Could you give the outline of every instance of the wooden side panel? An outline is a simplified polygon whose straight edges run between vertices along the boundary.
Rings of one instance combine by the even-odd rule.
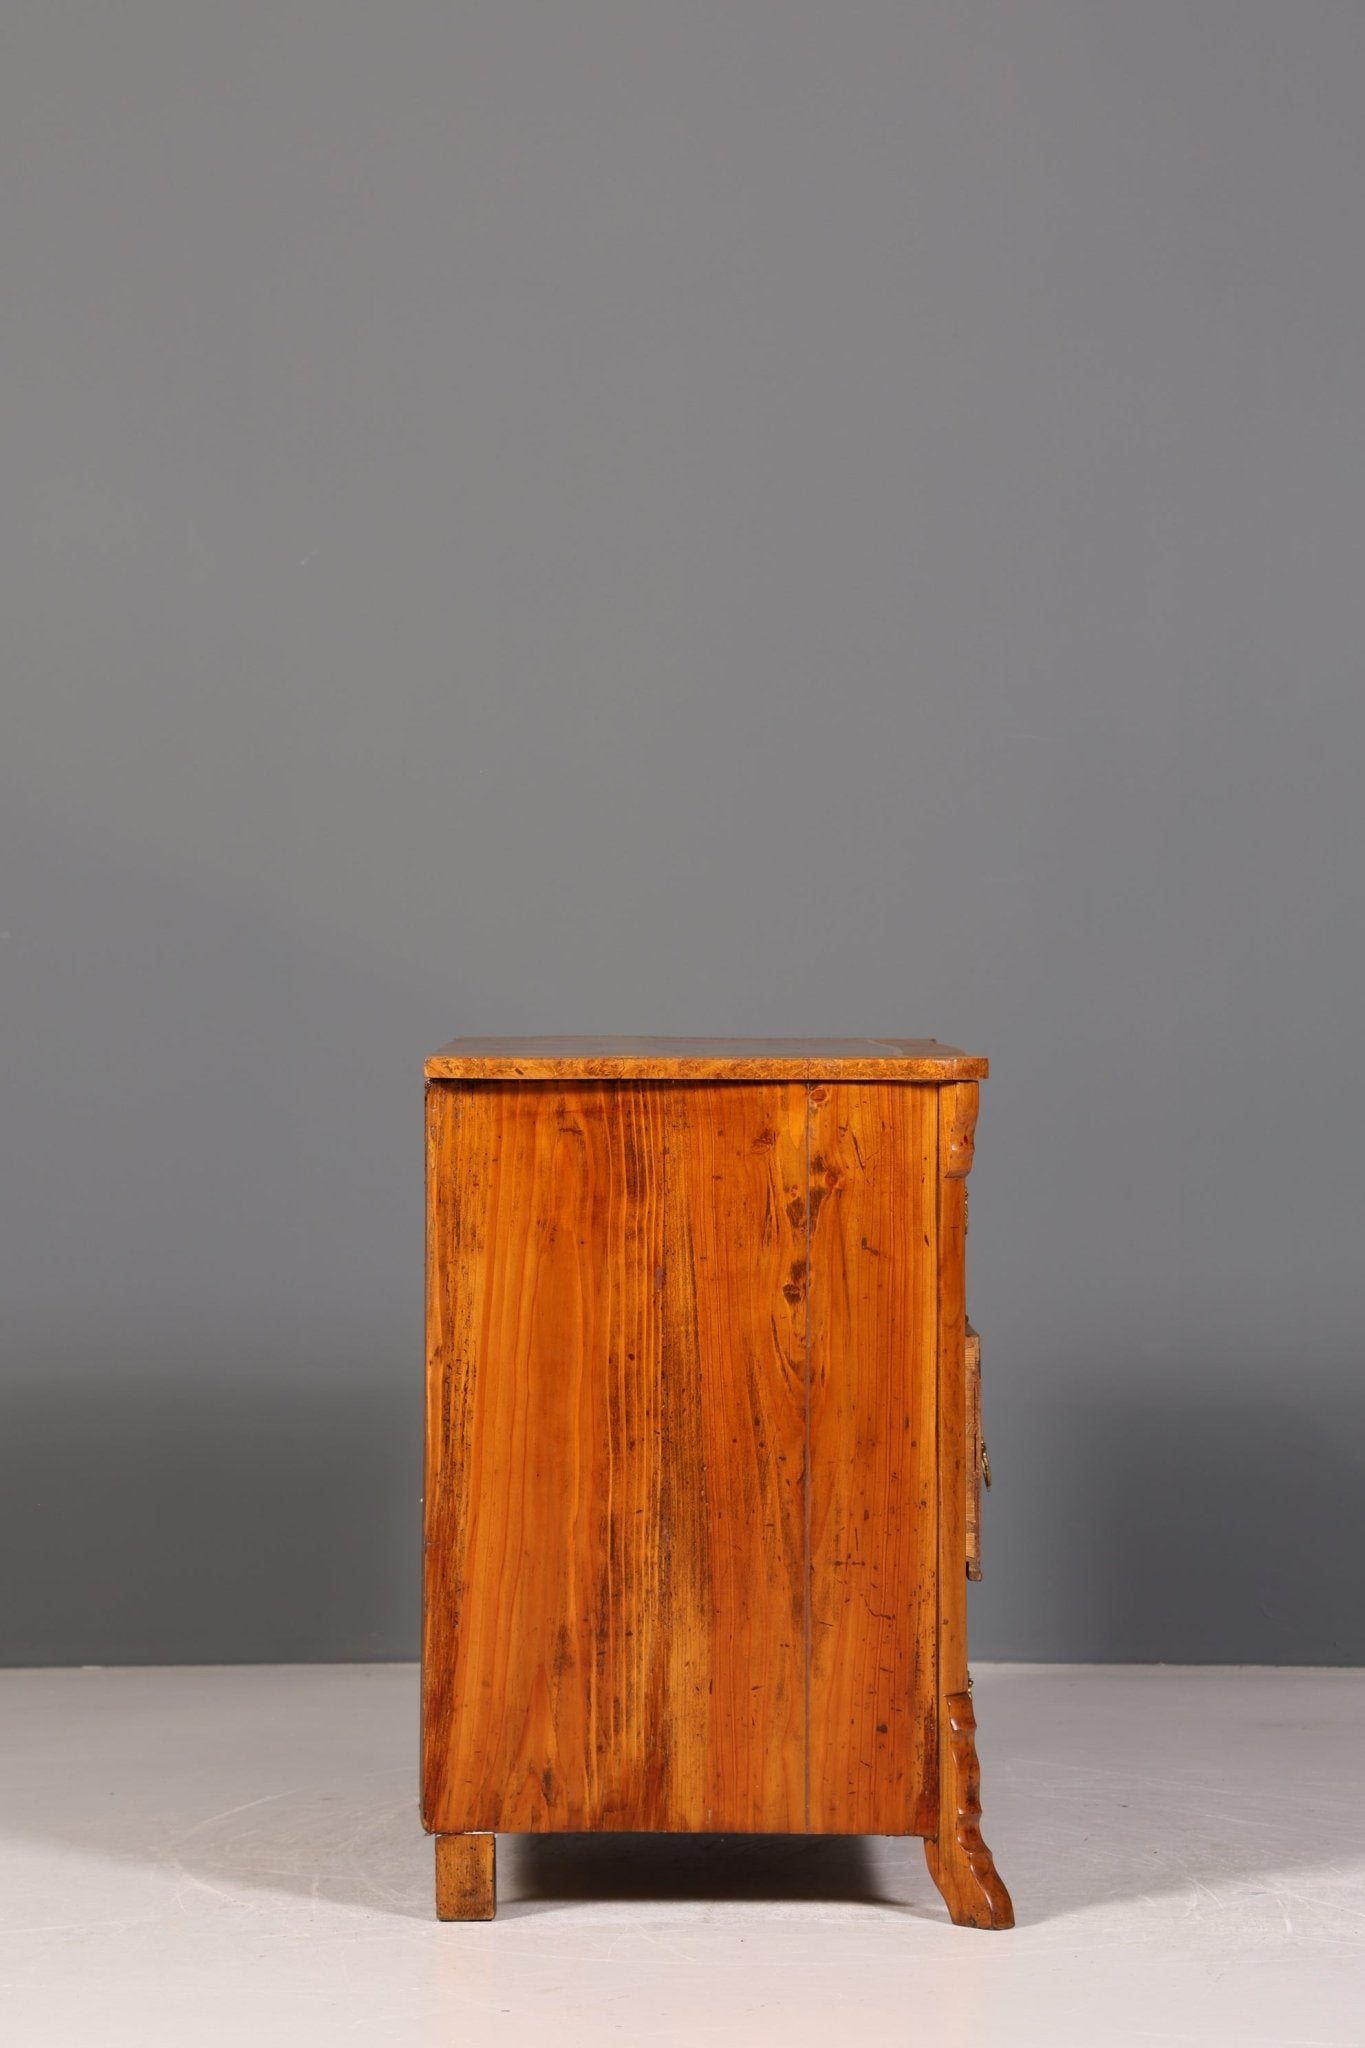
[[[429,1089],[430,1190],[423,1819],[433,1831],[572,1829],[787,1829],[801,1826],[804,1720],[801,1571],[804,1298],[791,1268],[804,1253],[805,1089],[438,1083]]]
[[[967,1321],[965,1295],[967,1208],[966,1180],[972,1168],[979,1093],[976,1083],[969,1082],[936,1089],[939,1130],[940,1179],[938,1189],[939,1242],[938,1261],[939,1310],[937,1340],[939,1471],[943,1492],[938,1531],[939,1576],[938,1685],[942,1697],[968,1691],[966,1620],[968,1457],[967,1372]]]
[[[935,1656],[936,1474],[935,1417],[938,1089],[910,1084],[817,1084],[810,1090],[810,1772],[808,1825],[814,1832],[932,1833],[938,1824]]]
[[[794,1832],[804,1827],[805,1736],[804,1451],[806,1396],[806,1090],[799,1085],[672,1085],[665,1090],[663,1402],[667,1453],[662,1539],[672,1575],[669,1690],[680,1745],[674,1757],[671,1825],[705,1830]]]
[[[671,1766],[666,1689],[675,1587],[659,1541],[666,1455],[662,1429],[660,1096],[649,1089],[433,1084],[428,1093],[431,1150],[424,1680],[424,1823],[437,1832],[666,1826]]]

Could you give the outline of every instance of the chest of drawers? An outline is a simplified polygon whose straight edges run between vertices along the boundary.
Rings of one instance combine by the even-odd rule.
[[[437,1838],[437,1909],[443,1918],[490,1918],[494,1910],[497,1831],[646,1830],[917,1835],[954,1921],[987,1928],[1011,1925],[1011,1902],[982,1840],[966,1634],[966,1579],[975,1566],[979,1457],[977,1347],[963,1301],[966,1194],[983,1061],[930,1040],[457,1039],[427,1062],[427,1397],[424,1532],[422,1822]]]

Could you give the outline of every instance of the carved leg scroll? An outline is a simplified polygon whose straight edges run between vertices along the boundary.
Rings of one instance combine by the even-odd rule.
[[[939,1746],[939,1803],[937,1836],[925,1843],[929,1869],[955,1924],[985,1928],[1013,1926],[1013,1905],[980,1833],[980,1781],[967,1659],[966,1578],[975,1554],[968,1526],[969,1458],[975,1461],[975,1445],[969,1446],[968,1383],[971,1364],[965,1302],[966,1180],[972,1165],[979,1089],[973,1082],[942,1086],[939,1092],[939,1329],[938,1354],[939,1465],[938,1624]]]
[[[980,1772],[975,1743],[976,1722],[970,1692],[947,1694],[943,1705],[948,1743],[942,1766],[944,1776],[939,1837],[925,1842],[927,1865],[955,1924],[983,1928],[1010,1928],[1014,1923],[1013,1904],[980,1832]]]

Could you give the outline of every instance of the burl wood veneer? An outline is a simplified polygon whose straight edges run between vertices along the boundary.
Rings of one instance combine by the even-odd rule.
[[[978,1571],[979,1351],[964,1316],[965,1195],[983,1061],[929,1040],[455,1040],[427,1063],[428,1325],[422,1758],[424,1826],[437,1835],[438,1913],[451,1919],[492,1917],[497,1830],[712,1830],[920,1835],[953,1920],[978,1927],[1011,1925],[1011,1903],[982,1838],[965,1622],[966,1576]]]

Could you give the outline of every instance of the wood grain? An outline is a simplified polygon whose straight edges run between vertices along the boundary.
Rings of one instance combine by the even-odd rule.
[[[955,1047],[924,1039],[710,1038],[568,1036],[543,1038],[459,1037],[441,1048],[426,1062],[427,1079],[502,1080],[811,1080],[856,1079],[922,1081],[985,1078],[987,1061]]]
[[[664,1509],[657,1541],[670,1563],[671,1825],[698,1829],[798,1831],[803,1827],[805,1761],[804,1504],[806,1372],[805,1237],[806,1108],[804,1087],[679,1085],[658,1090],[664,1104]]]
[[[940,1756],[937,1824],[926,1844],[927,1864],[956,1924],[993,1928],[1012,1925],[1012,1905],[980,1833],[980,1785],[967,1658],[966,1626],[968,1461],[967,1322],[965,1299],[966,1183],[973,1161],[979,1091],[974,1082],[939,1088],[938,1283],[938,1650],[937,1673]]]
[[[423,1821],[437,1834],[443,1899],[491,1905],[493,1830],[606,1829],[919,1833],[954,1920],[1007,1925],[1010,1902],[979,1832],[979,1782],[966,1653],[966,1574],[978,1553],[973,1346],[965,1311],[966,1193],[978,1093],[974,1080],[924,1086],[899,1079],[602,1080],[463,1080],[428,1084],[428,1349],[423,1666]]]
[[[438,1835],[435,1844],[436,1900],[437,1918],[444,1921],[491,1921],[496,1915],[496,1842],[493,1833]]]
[[[424,1659],[424,1820],[430,1829],[799,1828],[805,1733],[800,1626],[805,1348],[788,1292],[799,1237],[788,1213],[805,1168],[802,1088],[490,1087],[430,1088],[429,1382]]]
[[[660,1099],[639,1091],[493,1087],[427,1091],[432,1148],[424,1668],[424,1820],[437,1831],[602,1827],[665,1824],[667,1762],[640,1735],[665,1720],[664,1683],[675,1582],[656,1540],[665,1468],[659,1426],[663,1403],[659,1273],[662,1251]]]
[[[816,1832],[915,1833],[933,1829],[937,1807],[934,1705],[936,1217],[938,1139],[936,1090],[860,1084],[811,1088],[810,1122],[811,1248],[810,1583],[810,1792],[807,1825]]]
[[[1015,1925],[1011,1898],[995,1866],[993,1855],[981,1836],[980,1772],[976,1746],[976,1722],[970,1690],[944,1696],[943,1821],[936,1839],[926,1840],[926,1860],[955,1924],[985,1929],[1005,1929]]]
[[[978,1092],[974,1083],[944,1087],[937,1091],[940,1171],[938,1194],[937,1462],[941,1492],[938,1520],[938,1682],[941,1695],[967,1690],[968,1680],[966,1644],[966,1344],[967,1322],[965,1299],[966,1179],[973,1161]]]
[[[965,1542],[967,1577],[977,1583],[982,1579],[981,1535],[981,1504],[983,1453],[981,1398],[981,1346],[979,1334],[968,1323],[965,1330],[964,1351],[966,1387],[965,1434],[966,1507]]]

